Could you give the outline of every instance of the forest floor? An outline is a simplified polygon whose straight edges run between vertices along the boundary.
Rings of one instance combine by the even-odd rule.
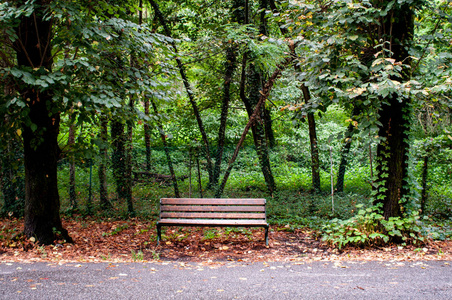
[[[33,262],[37,261],[60,262],[103,262],[162,261],[220,263],[230,261],[257,262],[290,261],[294,262],[359,260],[390,261],[431,260],[452,260],[452,241],[429,241],[423,245],[387,245],[383,247],[356,248],[347,247],[340,250],[329,245],[319,239],[312,230],[306,229],[291,230],[290,226],[271,226],[269,236],[269,246],[264,245],[264,229],[248,229],[173,227],[163,229],[163,241],[157,247],[155,222],[145,221],[139,219],[119,220],[104,220],[77,217],[63,220],[63,224],[75,243],[64,243],[64,241],[56,241],[55,245],[41,246],[25,238],[21,233],[23,226],[23,219],[0,219],[0,260],[14,262]]]

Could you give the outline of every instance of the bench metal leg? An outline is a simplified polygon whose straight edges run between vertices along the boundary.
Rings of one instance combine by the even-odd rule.
[[[265,240],[266,246],[268,246],[268,242],[269,244],[268,239],[268,235],[269,227],[267,227],[269,226],[265,227]]]
[[[157,225],[157,245],[159,245],[161,238],[162,240],[161,235],[161,226],[159,225]]]

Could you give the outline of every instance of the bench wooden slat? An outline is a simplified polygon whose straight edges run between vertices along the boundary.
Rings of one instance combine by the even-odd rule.
[[[163,198],[159,201],[161,205],[212,205],[210,206],[217,205],[265,205],[267,199],[230,199],[232,198],[224,199],[200,198]]]
[[[194,212],[265,212],[265,206],[189,206],[183,205],[185,206],[171,205],[162,205],[160,208],[161,212],[175,211]]]
[[[161,226],[207,226],[214,227],[218,226],[245,227],[265,227],[265,242],[268,246],[268,236],[269,226],[266,220],[266,212],[265,207],[266,203],[266,199],[237,199],[187,198],[162,198],[160,201],[160,219],[157,223],[157,244],[161,239]]]
[[[201,213],[179,212],[162,212],[160,215],[162,219],[177,218],[192,219],[196,218],[205,219],[265,219],[265,213]]]
[[[263,220],[211,220],[189,219],[161,219],[158,224],[165,225],[183,225],[187,226],[192,225],[197,225],[216,226],[214,225],[223,226],[268,226],[267,222]]]

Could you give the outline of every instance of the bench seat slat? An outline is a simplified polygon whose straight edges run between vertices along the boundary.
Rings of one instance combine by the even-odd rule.
[[[229,198],[225,199],[199,198],[162,198],[160,201],[160,219],[157,223],[157,244],[159,244],[161,238],[161,226],[193,226],[226,227],[265,227],[265,242],[268,247],[268,237],[269,225],[266,220],[266,199],[233,199]]]
[[[162,213],[163,212],[173,211],[190,212],[265,212],[265,206],[207,206],[201,205],[197,206],[177,205],[162,205],[160,209]]]
[[[176,225],[174,226],[183,225],[187,226],[192,225],[197,225],[216,226],[214,225],[223,226],[269,226],[265,220],[211,220],[189,219],[162,219],[157,223],[160,225],[165,225],[163,226],[172,225]]]
[[[265,219],[265,213],[209,213],[211,212],[203,213],[179,212],[161,212],[161,218],[164,219],[175,218],[190,219],[194,218],[207,219]]]
[[[159,201],[161,205],[219,205],[265,205],[267,199],[230,199],[232,198],[224,199],[198,198],[163,198]]]

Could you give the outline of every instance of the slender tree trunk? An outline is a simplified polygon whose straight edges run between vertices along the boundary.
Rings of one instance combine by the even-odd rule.
[[[264,179],[270,194],[274,193],[276,186],[272,172],[269,156],[269,149],[265,133],[265,126],[264,124],[265,120],[263,111],[265,107],[262,107],[258,114],[256,122],[253,121],[251,128],[254,142]],[[248,73],[246,75],[246,62],[248,59],[248,53],[245,53],[243,59],[242,65],[241,88],[240,95],[250,119],[259,101],[261,94],[261,75],[256,66],[251,66]],[[266,22],[263,14],[261,12],[261,23],[259,29],[261,34],[266,34]],[[267,0],[261,0],[260,5],[260,10],[265,10],[267,4]],[[249,84],[249,89],[248,96],[245,95],[245,83],[247,80]]]
[[[70,159],[69,172],[69,194],[71,209],[73,210],[77,210],[76,188],[75,173],[75,160],[72,154],[69,159]],[[68,145],[72,148],[75,143],[75,129],[73,124],[72,122],[69,126],[69,130]]]
[[[400,99],[396,94],[392,94],[385,98],[379,113],[379,136],[383,139],[377,147],[377,197],[374,203],[382,205],[382,211],[385,219],[400,216],[402,212],[400,200],[408,194],[408,184],[406,180],[408,165],[408,156],[409,146],[407,142],[410,123],[409,118],[411,107],[410,99]],[[382,26],[381,30],[386,34],[386,38],[390,39],[391,43],[392,58],[399,62],[410,63],[408,50],[413,38],[414,28],[414,15],[413,8],[408,4],[404,4],[399,8],[397,3],[395,8],[381,21]],[[402,80],[409,79],[409,71],[405,69]],[[397,81],[401,78],[393,78]],[[384,5],[389,4],[386,0]]]
[[[271,115],[271,110],[267,108],[264,108],[263,111],[264,126],[266,139],[270,148],[274,148],[276,145],[276,141],[273,128],[273,121]]]
[[[102,141],[102,145],[100,149],[100,163],[98,169],[99,186],[100,204],[100,209],[104,210],[112,208],[111,204],[108,199],[107,180],[107,168],[108,150],[107,146],[108,142],[108,121],[106,117],[101,117],[101,127],[100,138]]]
[[[341,152],[341,159],[338,171],[336,186],[336,191],[339,192],[343,192],[344,186],[344,181],[346,169],[348,162],[348,157],[350,150],[353,136],[355,128],[353,124],[349,124],[346,131],[344,143]],[[354,117],[359,114],[359,110],[357,106],[358,105],[355,105],[352,112],[352,117]]]
[[[23,165],[23,148],[20,137],[19,139],[16,134],[8,131],[0,136],[0,190],[4,201],[1,212],[4,215],[10,215],[11,213],[16,217],[23,217],[24,197],[24,179],[21,170],[21,165]],[[5,83],[4,90],[4,95],[12,95],[14,88],[12,84]],[[5,127],[9,127],[13,126],[10,118],[7,114],[2,117]]]
[[[422,183],[421,202],[421,211],[422,215],[425,215],[425,207],[427,199],[427,186],[428,170],[429,160],[429,156],[428,154],[423,158],[422,177]]]
[[[310,140],[311,152],[311,161],[312,183],[312,187],[314,191],[320,191],[321,186],[320,177],[320,163],[317,142],[316,125],[315,121],[314,114],[310,112],[307,117],[308,117],[308,124]],[[311,99],[309,89],[302,83],[301,88],[303,96],[307,105]],[[296,47],[295,43],[291,42],[289,45],[290,52],[293,60],[296,60],[297,55],[295,51]],[[274,0],[268,0],[269,5],[274,13],[279,13],[279,11]],[[286,27],[279,26],[280,30],[283,35],[287,37],[290,35]],[[294,67],[297,72],[301,72],[301,68],[299,64],[295,64]]]
[[[176,56],[176,62],[178,66],[184,86],[187,92],[188,97],[194,112],[195,117],[197,121],[198,125],[205,147],[206,152],[207,168],[209,175],[209,182],[213,182],[212,175],[213,177],[213,166],[212,161],[210,155],[210,148],[209,143],[199,111],[198,107],[194,98],[193,91],[186,75],[184,66],[178,56],[178,50],[175,43],[171,42],[172,47]],[[153,0],[149,0],[149,2],[153,8],[155,13],[159,19],[161,24],[164,28],[165,34],[169,37],[171,37],[171,31],[167,24],[166,20],[163,15],[158,6],[157,2]]]
[[[60,216],[60,202],[57,183],[57,163],[60,153],[58,139],[60,116],[56,107],[52,107],[53,103],[51,89],[41,91],[31,86],[25,87],[21,85],[18,89],[28,107],[29,112],[28,116],[31,122],[23,124],[24,157],[25,173],[25,188],[24,233],[29,238],[33,237],[43,244],[50,244],[58,237],[58,232],[68,241],[72,241],[67,232],[63,227]],[[52,35],[52,21],[47,18],[47,10],[50,1],[36,0],[35,4],[36,10],[28,16],[21,16],[19,25],[16,29],[17,38],[15,45],[18,67],[42,68],[50,71],[52,67],[52,49],[50,39]]]
[[[163,130],[163,127],[159,119],[158,122],[158,127],[163,145],[164,145],[164,149],[167,160],[168,165],[170,172],[173,184],[175,196],[176,198],[180,198],[180,193],[178,187],[177,180],[173,166],[172,161],[170,154],[170,153],[166,139],[166,136]],[[158,111],[156,104],[151,97],[150,101],[153,108],[155,114],[159,116]]]
[[[242,135],[230,160],[226,171],[222,181],[220,185],[217,189],[215,195],[216,198],[220,198],[225,188],[226,184],[242,145],[250,128],[252,129],[253,123],[257,122],[263,105],[264,105],[274,83],[286,66],[290,59],[286,59],[286,61],[282,65],[277,68],[264,86],[259,100],[255,107],[253,112],[250,116],[249,120],[243,131]]]
[[[309,133],[311,150],[311,161],[312,183],[312,187],[314,191],[319,192],[321,188],[320,175],[320,164],[318,147],[317,142],[316,126],[314,114],[315,113],[309,112],[307,116],[308,120]],[[302,83],[302,90],[306,104],[310,102],[311,97],[308,88]]]
[[[113,120],[111,123],[111,137],[113,149],[112,158],[112,163],[113,175],[115,179],[116,185],[116,191],[118,200],[126,200],[128,196],[127,184],[125,176],[126,172],[126,148],[127,138],[124,129],[124,124],[119,121]]]
[[[147,121],[144,124],[144,136],[146,152],[146,163],[145,161],[146,167],[146,171],[151,171],[151,130],[149,125]],[[149,99],[145,98],[144,105],[145,115],[149,116]]]
[[[218,136],[218,142],[217,151],[214,169],[213,176],[213,182],[208,185],[212,186],[216,186],[218,183],[220,172],[221,164],[225,143],[225,137],[226,125],[228,114],[229,103],[231,98],[230,92],[230,88],[232,79],[236,66],[237,49],[233,46],[226,48],[226,70],[224,79],[223,92],[223,97],[221,113],[220,118],[220,124]]]
[[[257,120],[252,124],[251,128],[254,142],[262,171],[266,184],[270,194],[274,193],[276,187],[270,164],[268,147],[263,124],[262,123],[262,108],[257,116]],[[249,96],[242,98],[249,117],[251,117],[256,107],[260,97],[260,77],[257,71],[252,68],[247,76],[250,83],[250,87]]]
[[[133,197],[132,192],[133,186],[132,171],[133,141],[133,121],[129,120],[127,123],[127,133],[126,154],[125,152],[126,158],[125,180],[126,184],[127,198],[126,197],[128,212],[129,216],[135,216],[135,213],[133,205]],[[134,98],[132,95],[129,100],[129,106],[132,114],[134,106]]]

